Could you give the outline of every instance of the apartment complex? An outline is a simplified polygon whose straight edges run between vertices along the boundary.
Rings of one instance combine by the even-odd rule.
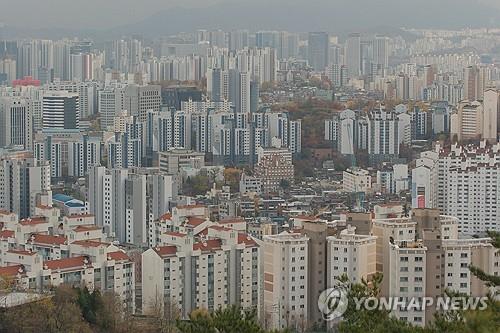
[[[260,249],[256,242],[245,233],[222,222],[216,223],[209,220],[188,214],[196,214],[197,207],[187,207],[186,212],[176,210],[173,215],[168,215],[161,218],[160,224],[168,224],[165,229],[158,232],[159,243],[142,254],[142,304],[143,314],[170,306],[179,310],[186,317],[193,309],[204,308],[211,311],[231,305],[237,305],[243,308],[258,308],[260,304]]]
[[[500,143],[490,145],[483,141],[478,145],[452,145],[450,150],[444,150],[438,144],[434,152],[425,152],[421,154],[421,158],[416,160],[416,166],[412,171],[412,206],[420,208],[439,208],[442,214],[455,216],[460,220],[459,231],[466,234],[478,234],[483,233],[487,230],[500,230],[500,207],[498,203],[500,196]]]

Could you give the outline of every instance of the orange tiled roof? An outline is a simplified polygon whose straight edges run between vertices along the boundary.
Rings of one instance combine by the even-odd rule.
[[[31,256],[36,254],[36,252],[33,252],[25,250],[19,250],[13,249],[6,252],[11,253],[22,255],[26,255]]]
[[[222,224],[226,224],[239,223],[243,223],[246,221],[242,218],[235,217],[237,218],[229,218],[221,220],[217,223]]]
[[[188,221],[187,224],[194,227],[201,225],[205,220],[204,218],[192,217],[188,217]]]
[[[203,242],[200,242],[193,244],[193,250],[210,251],[214,250],[221,249],[222,243],[223,242],[219,239],[210,239]]]
[[[79,225],[72,229],[76,232],[83,232],[97,230],[101,230],[101,227],[94,225]]]
[[[130,257],[123,251],[117,251],[113,252],[109,252],[107,255],[108,260],[123,261],[130,261]]]
[[[187,234],[179,232],[168,231],[170,232],[165,232],[164,234],[177,237],[183,237],[187,236]]]
[[[11,238],[15,236],[15,232],[14,231],[5,229],[5,230],[0,231],[0,238]]]
[[[67,243],[67,238],[62,236],[57,236],[41,234],[33,234],[32,237],[35,238],[31,241],[35,244],[59,245],[62,245]]]
[[[19,222],[20,224],[25,226],[28,225],[34,225],[39,224],[48,223],[45,217],[37,216],[39,217],[34,217],[23,219],[20,221]]]
[[[246,246],[251,247],[256,246],[257,244],[253,238],[244,233],[239,233],[238,236],[238,244],[240,244],[244,243]]]
[[[177,251],[177,250],[176,246],[168,245],[170,246],[162,246],[153,248],[156,253],[160,256],[162,257],[164,256],[175,255]]]
[[[160,216],[159,220],[170,220],[172,217],[171,213],[168,212],[166,213],[161,216]]]
[[[91,263],[86,256],[79,256],[78,257],[64,258],[64,259],[45,261],[44,263],[44,267],[48,269],[54,270],[63,269],[61,270],[72,268],[83,268],[84,265],[88,266],[86,267],[91,267]]]
[[[79,245],[83,247],[95,247],[106,246],[110,245],[108,243],[104,243],[96,240],[80,240],[70,243],[72,244]]]
[[[0,276],[11,276],[9,277],[15,276],[20,273],[24,273],[24,266],[22,265],[12,265],[14,266],[10,266],[0,267]]]

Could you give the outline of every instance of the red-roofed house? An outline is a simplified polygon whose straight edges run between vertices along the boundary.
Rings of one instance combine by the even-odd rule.
[[[69,256],[69,250],[68,245],[67,238],[63,236],[57,236],[42,234],[32,234],[26,243],[25,248],[31,251],[37,252],[42,256],[43,260],[54,260],[64,258]]]
[[[43,269],[41,273],[42,279],[42,288],[44,289],[63,284],[78,286],[85,285],[92,291],[94,287],[94,267],[89,257],[85,256],[77,256],[79,257],[64,258],[64,259],[45,261],[43,264]]]
[[[1,259],[0,266],[7,266],[23,264],[27,271],[36,271],[41,269],[42,257],[40,254],[28,250],[20,249],[11,249],[2,253],[0,256]]]
[[[24,244],[29,238],[33,233],[40,234],[48,234],[50,225],[48,221],[45,217],[37,216],[20,220],[17,224],[15,228],[17,241]]]

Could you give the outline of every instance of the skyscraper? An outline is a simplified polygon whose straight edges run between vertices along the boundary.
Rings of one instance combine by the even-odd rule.
[[[21,97],[0,97],[0,147],[12,146],[17,145],[23,146],[24,149],[29,150],[31,149],[32,141],[32,121],[30,104],[28,99]]]
[[[361,73],[361,37],[359,33],[351,33],[348,38],[345,45],[345,60],[347,67],[349,78],[354,78],[358,77]]]
[[[484,93],[483,116],[483,127],[482,138],[488,140],[492,142],[496,142],[497,138],[497,125],[499,114],[500,114],[499,110],[499,92],[494,89],[487,89]]]
[[[388,49],[388,38],[384,36],[380,36],[376,35],[373,41],[373,63],[377,65],[381,65],[384,69],[388,67],[388,58],[389,54]]]
[[[328,63],[329,40],[327,32],[310,32],[308,36],[308,61],[310,66],[316,71],[324,71]]]
[[[48,161],[38,163],[32,156],[32,154],[25,151],[18,151],[9,153],[0,158],[0,183],[6,186],[0,186],[0,208],[18,214],[20,218],[26,218],[35,214],[35,209],[39,195],[49,195],[51,198],[50,175],[50,165]]]

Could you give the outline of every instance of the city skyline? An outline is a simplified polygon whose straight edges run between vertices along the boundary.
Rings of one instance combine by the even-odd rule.
[[[121,5],[90,0],[70,6],[53,1],[24,0],[8,9],[0,2],[0,14],[14,17],[0,31],[0,332],[159,333],[237,332],[252,333],[377,333],[385,331],[407,333],[497,333],[500,301],[491,297],[500,286],[500,4],[486,0],[276,1],[266,3],[237,0],[170,2],[125,0]]]

